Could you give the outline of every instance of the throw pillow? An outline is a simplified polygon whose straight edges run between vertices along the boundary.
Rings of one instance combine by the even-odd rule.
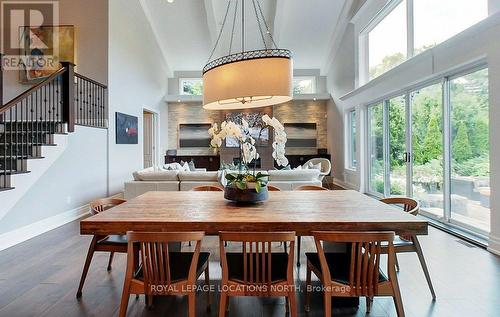
[[[196,169],[195,165],[193,160],[192,160],[188,163],[189,167],[190,172],[191,171],[195,171]]]
[[[189,164],[186,162],[184,162],[181,167],[182,172],[183,171],[187,171],[188,172],[190,171]]]
[[[307,169],[307,168],[300,165],[295,168],[292,170],[298,170]]]
[[[310,163],[309,169],[316,169],[320,171],[322,170],[322,168],[321,163],[314,164]]]

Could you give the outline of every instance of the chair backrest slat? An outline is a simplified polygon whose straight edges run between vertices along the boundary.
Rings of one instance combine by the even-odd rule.
[[[191,191],[223,191],[223,188],[219,187],[220,186],[208,185],[203,185],[201,186],[197,186],[192,188]]]
[[[288,264],[287,268],[291,268],[293,264],[295,232],[260,233],[256,232],[221,232],[219,235],[220,238],[221,258],[223,274],[226,274],[225,278],[228,279],[228,265],[225,248],[225,242],[239,242],[242,244],[243,270],[242,281],[238,281],[246,286],[261,285],[270,285],[274,282],[272,278],[273,265],[272,260],[272,242],[290,242],[290,252],[288,256]]]
[[[127,201],[123,199],[113,198],[106,198],[102,199],[99,199],[91,202],[90,205],[90,212],[94,215],[104,211],[121,204],[126,202]]]
[[[386,198],[379,200],[382,202],[388,204],[394,205],[398,205],[402,207],[404,211],[413,215],[417,215],[419,211],[420,207],[419,202],[411,198],[405,197],[392,197],[390,198]]]
[[[298,187],[294,190],[302,191],[313,190],[329,190],[326,188],[321,186],[311,185],[303,185]]]
[[[169,242],[179,242],[196,241],[196,247],[190,265],[188,281],[194,282],[196,271],[196,267],[201,247],[201,241],[204,236],[204,232],[191,232],[177,233],[173,232],[165,233],[129,232],[127,233],[129,244],[129,257],[133,257],[137,256],[133,250],[133,245],[137,244],[139,247],[139,255],[142,265],[143,279],[145,290],[145,294],[154,295],[166,294],[169,290],[163,286],[170,286],[173,282],[170,259],[171,252],[168,245]],[[163,287],[152,287],[154,285]]]
[[[349,272],[348,281],[351,296],[373,296],[377,293],[379,281],[380,258],[382,242],[389,242],[389,249],[393,251],[393,246],[394,232],[313,232],[320,260],[323,278],[325,279],[324,283],[332,283],[331,273],[327,264],[325,254],[322,243],[327,242],[338,242],[351,243]]]

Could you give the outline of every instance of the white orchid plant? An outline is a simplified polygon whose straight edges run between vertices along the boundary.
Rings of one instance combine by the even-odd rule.
[[[255,171],[257,161],[260,156],[257,150],[256,140],[252,137],[249,124],[243,117],[240,124],[230,121],[224,121],[220,126],[220,130],[216,122],[208,131],[211,137],[211,147],[217,150],[222,146],[222,142],[227,136],[235,139],[239,142],[240,154],[240,169],[238,173],[230,173],[226,174],[227,185],[233,185],[242,190],[249,188],[250,183],[254,184],[257,192],[266,186],[268,175],[260,172]],[[267,115],[263,115],[261,119],[263,123],[257,126],[260,127],[258,141],[266,128],[272,128],[274,132],[274,140],[272,145],[273,149],[272,156],[279,166],[286,166],[289,164],[288,160],[285,156],[285,145],[287,141],[287,137],[283,126],[275,117],[271,118]],[[253,169],[250,167],[253,161]]]

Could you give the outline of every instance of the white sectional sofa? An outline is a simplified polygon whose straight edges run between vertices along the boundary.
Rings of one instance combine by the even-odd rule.
[[[130,199],[136,197],[149,191],[188,191],[197,186],[208,185],[217,185],[221,186],[224,182],[223,176],[227,171],[188,171],[166,170],[159,168],[150,168],[139,171],[133,173],[134,180],[125,182],[125,188],[124,195],[125,199]],[[277,187],[283,190],[293,190],[298,187],[304,185],[314,185],[321,186],[320,171],[313,169],[305,170],[273,170],[265,171],[269,176],[269,184]]]

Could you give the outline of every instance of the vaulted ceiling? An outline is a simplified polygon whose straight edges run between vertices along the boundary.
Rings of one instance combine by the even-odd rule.
[[[294,69],[319,69],[323,71],[331,58],[334,42],[338,40],[341,21],[344,17],[342,12],[348,12],[352,6],[353,0],[245,0],[245,49],[259,49],[264,47],[256,20],[253,2],[260,1],[262,12],[265,17],[271,33],[278,47],[292,50],[294,58]],[[175,0],[171,3],[166,0],[141,0],[144,8],[169,67],[173,71],[184,71],[201,70],[208,59],[215,44],[226,13],[228,0]],[[226,26],[213,57],[217,57],[227,54],[229,50],[232,27],[236,1],[231,0],[231,5],[227,18]],[[242,0],[239,0],[238,15],[234,30],[232,52],[241,51],[241,6]],[[263,30],[267,45],[270,45],[270,39]]]

